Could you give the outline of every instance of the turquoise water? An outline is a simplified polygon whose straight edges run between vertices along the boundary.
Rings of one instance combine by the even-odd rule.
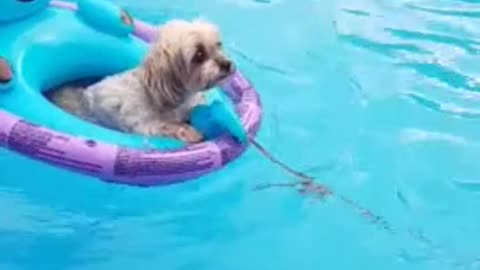
[[[75,269],[103,270],[120,269],[244,270],[249,269],[305,270],[330,269],[439,269],[480,269],[480,247],[478,243],[480,194],[480,96],[479,63],[480,49],[480,5],[473,0],[424,0],[398,1],[376,0],[351,1],[275,0],[229,0],[209,1],[201,0],[153,1],[123,0],[116,2],[129,8],[135,16],[157,23],[174,18],[205,17],[218,23],[224,34],[224,43],[240,67],[260,91],[265,108],[264,122],[258,140],[285,162],[316,177],[317,182],[329,186],[335,194],[322,201],[310,192],[302,193],[284,186],[255,191],[256,186],[268,183],[285,183],[295,181],[252,149],[224,170],[193,182],[169,187],[143,189],[107,184],[45,166],[0,150],[0,270]],[[382,218],[376,223],[341,200],[341,196],[348,197]]]

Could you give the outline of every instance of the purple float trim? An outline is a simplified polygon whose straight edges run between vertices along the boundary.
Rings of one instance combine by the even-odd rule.
[[[0,110],[0,145],[28,157],[45,162],[54,166],[65,168],[79,173],[92,176],[105,181],[140,186],[166,185],[194,179],[223,167],[243,153],[245,147],[226,135],[214,140],[189,146],[183,149],[165,152],[156,151],[150,152],[126,148],[66,134],[35,125],[8,112]],[[236,110],[249,136],[254,138],[260,126],[262,115],[261,103],[258,95],[250,82],[238,72],[222,87],[235,104]],[[134,35],[148,43],[155,38],[156,32],[155,27],[144,22],[136,20]],[[52,7],[72,10],[76,10],[76,4],[68,2],[54,0],[50,3]]]

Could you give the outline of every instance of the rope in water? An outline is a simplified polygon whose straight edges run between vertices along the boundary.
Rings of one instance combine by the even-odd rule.
[[[373,212],[354,201],[342,195],[334,194],[332,190],[326,186],[315,182],[315,178],[295,169],[291,167],[272,155],[271,153],[253,138],[249,138],[250,143],[264,156],[273,163],[279,166],[289,174],[298,179],[298,182],[278,184],[266,184],[258,186],[254,189],[261,190],[273,187],[298,187],[301,194],[313,194],[317,196],[317,198],[323,199],[327,197],[337,195],[335,196],[351,207],[372,223],[380,226],[384,229],[391,233],[394,233],[391,225],[382,217],[373,213]]]
[[[334,193],[331,189],[324,185],[317,183],[315,178],[293,168],[283,162],[274,156],[264,147],[253,138],[249,138],[249,142],[267,159],[281,168],[286,172],[299,180],[291,183],[273,183],[260,185],[255,187],[255,190],[262,190],[274,187],[285,187],[296,188],[299,193],[304,194],[315,195],[315,197],[322,200],[330,196],[335,196],[347,205],[352,208],[371,223],[377,225],[382,228],[387,232],[391,234],[398,234],[400,230],[393,228],[389,222],[381,216],[373,213],[373,212],[351,199],[342,195]],[[443,250],[442,254],[446,251],[420,231],[407,230],[405,233],[417,241],[426,244],[435,250]]]

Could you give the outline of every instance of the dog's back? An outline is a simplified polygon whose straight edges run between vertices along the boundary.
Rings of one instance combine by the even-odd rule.
[[[51,91],[47,92],[46,96],[51,102],[55,104],[62,109],[78,117],[89,121],[96,122],[90,110],[88,102],[85,97],[84,92],[85,88],[72,86],[67,86],[58,91]]]

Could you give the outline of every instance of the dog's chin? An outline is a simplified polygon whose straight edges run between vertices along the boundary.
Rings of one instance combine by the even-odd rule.
[[[221,73],[218,77],[211,81],[207,84],[206,90],[208,90],[215,87],[221,87],[225,85],[229,80],[233,74],[233,71],[232,73],[222,74]]]
[[[218,76],[213,76],[210,78],[211,79],[206,81],[204,87],[198,92],[205,92],[217,87],[221,87],[225,85],[230,79],[231,77],[235,72],[233,71],[229,73],[220,73],[216,75]]]

